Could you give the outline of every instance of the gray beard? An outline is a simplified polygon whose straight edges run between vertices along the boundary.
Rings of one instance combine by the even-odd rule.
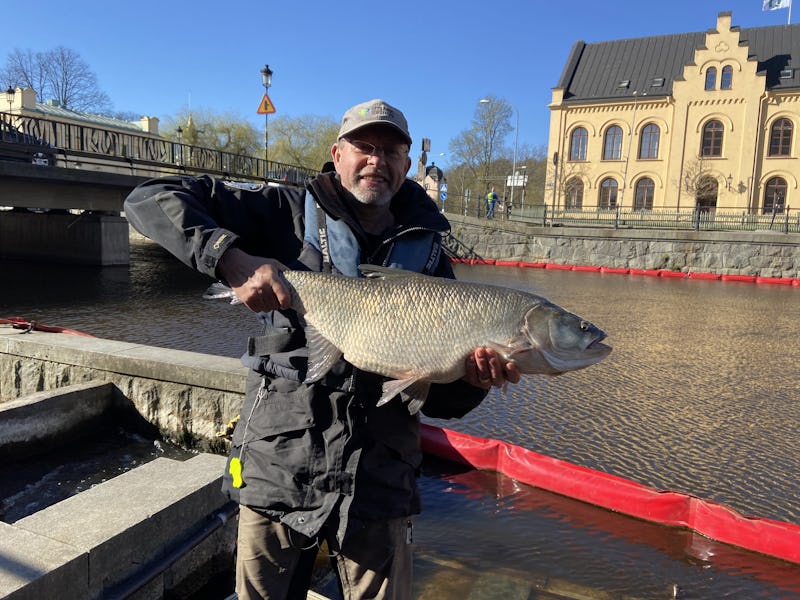
[[[388,206],[390,203],[392,195],[388,193],[373,194],[369,193],[363,193],[359,191],[351,191],[351,193],[358,202],[365,205],[376,206]]]

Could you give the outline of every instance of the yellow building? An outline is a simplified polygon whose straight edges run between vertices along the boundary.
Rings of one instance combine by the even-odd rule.
[[[642,210],[728,209],[751,213],[782,213],[787,206],[800,207],[800,151],[796,132],[800,123],[800,24],[746,29],[731,25],[731,12],[719,13],[715,28],[708,31],[593,43],[575,42],[552,98],[548,150],[549,173],[545,201],[559,208]]]

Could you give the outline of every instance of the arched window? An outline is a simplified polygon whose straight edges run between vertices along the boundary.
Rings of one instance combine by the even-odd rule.
[[[720,89],[724,90],[728,90],[732,88],[733,67],[729,65],[722,68],[721,74]]]
[[[766,182],[763,206],[763,214],[783,213],[786,203],[787,183],[782,177],[774,177]]]
[[[655,185],[652,179],[646,177],[640,179],[636,182],[635,189],[634,210],[652,210],[653,206],[653,202]]]
[[[716,67],[709,67],[706,72],[705,81],[705,91],[714,90],[716,87],[716,81],[717,71]]]
[[[790,156],[791,150],[791,145],[793,129],[793,123],[788,119],[783,118],[775,120],[770,129],[770,134],[768,156]]]
[[[617,203],[618,183],[612,178],[606,178],[601,182],[600,187],[598,207],[600,209],[612,209],[616,208]]]
[[[565,208],[570,209],[581,209],[582,205],[584,190],[584,183],[577,177],[573,177],[568,180],[566,184],[566,191]]]
[[[582,127],[577,127],[571,134],[569,158],[572,161],[582,161],[586,160],[587,147],[588,141],[588,133],[586,129]]]
[[[660,137],[660,129],[656,124],[650,123],[645,126],[642,130],[639,152],[639,159],[654,159],[658,158],[658,154]]]
[[[622,136],[622,131],[621,127],[614,125],[607,129],[604,137],[603,160],[619,160],[621,156]]]
[[[703,126],[702,139],[701,156],[706,157],[722,157],[722,146],[724,130],[723,124],[717,120],[711,120]]]

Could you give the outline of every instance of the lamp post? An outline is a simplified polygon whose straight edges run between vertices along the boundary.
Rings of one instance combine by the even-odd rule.
[[[633,106],[633,112],[629,131],[628,144],[625,160],[623,175],[622,187],[617,205],[617,215],[624,202],[624,195],[626,191],[627,183],[627,176],[630,156],[636,123],[635,123],[637,108],[638,90],[633,90],[633,97],[634,101]]]
[[[260,72],[262,77],[262,83],[265,88],[265,94],[267,93],[271,85],[273,72],[266,63],[264,67]],[[265,180],[268,180],[268,113],[265,112]]]
[[[178,152],[177,163],[180,167],[182,164],[182,139],[183,129],[180,125],[176,128],[176,132],[178,137]]]
[[[14,88],[9,85],[9,86],[6,91],[7,100],[9,105],[9,114],[11,113],[13,101],[15,94],[15,88]],[[10,123],[10,115],[9,117],[9,125]]]

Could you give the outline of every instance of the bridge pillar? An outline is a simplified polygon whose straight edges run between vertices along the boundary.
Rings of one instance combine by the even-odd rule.
[[[105,266],[129,264],[129,227],[126,219],[118,215],[95,213],[88,211],[81,214],[73,214],[65,211],[31,212],[25,209],[0,211],[0,257],[27,260],[46,260],[50,262]]]

